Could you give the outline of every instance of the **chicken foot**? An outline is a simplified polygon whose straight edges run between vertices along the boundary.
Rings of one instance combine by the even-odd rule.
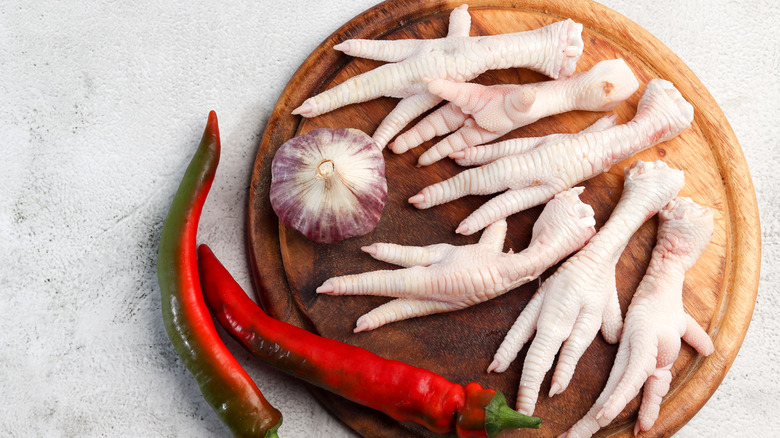
[[[634,119],[625,124],[593,132],[585,132],[572,136],[565,136],[558,140],[517,155],[505,156],[480,167],[465,170],[447,180],[428,186],[408,200],[419,209],[429,208],[468,195],[483,195],[505,191],[484,204],[461,222],[455,232],[462,234],[471,234],[500,219],[505,218],[512,214],[546,202],[556,194],[609,169],[613,164],[629,157],[644,149],[674,137],[690,126],[693,119],[693,108],[670,82],[656,78],[648,84],[640,101]]]
[[[428,85],[429,92],[451,102],[427,116],[415,126],[397,137],[389,149],[396,153],[402,153],[434,137],[454,132],[437,143],[421,155],[418,162],[419,167],[428,165],[464,148],[481,145],[496,139],[513,130],[548,116],[576,110],[593,111],[610,111],[631,96],[638,88],[639,84],[632,71],[622,59],[613,59],[600,62],[588,71],[565,79],[518,85],[514,84],[488,86],[472,83],[460,83],[443,79],[432,80]]]
[[[684,185],[684,173],[670,168],[662,161],[648,162],[638,161],[626,169],[623,193],[608,221],[582,249],[563,263],[542,285],[520,314],[498,349],[487,371],[504,372],[526,342],[536,333],[525,358],[518,394],[517,410],[529,415],[533,412],[543,378],[552,365],[556,353],[560,348],[560,355],[552,380],[550,396],[560,393],[568,386],[577,363],[600,329],[607,343],[618,343],[622,328],[622,320],[616,287],[615,267],[630,238],[646,220],[662,209]]]
[[[604,130],[615,126],[617,117],[614,113],[600,118],[590,125],[577,133],[555,133],[540,137],[521,137],[492,144],[470,147],[450,155],[460,166],[478,166],[492,162],[503,157],[525,153],[533,149],[560,142],[576,139],[580,134]]]
[[[310,118],[350,104],[363,102],[383,96],[401,98],[396,108],[387,115],[372,136],[381,149],[411,121],[441,102],[441,98],[428,92],[427,81],[435,79],[447,79],[459,82],[471,80],[487,70],[523,67],[538,71],[552,78],[567,77],[573,73],[584,46],[581,36],[582,26],[568,19],[531,31],[485,36],[469,37],[471,18],[467,10],[468,6],[464,4],[452,10],[447,37],[437,39],[370,40],[360,39],[349,39],[333,47],[348,55],[389,63],[351,78],[305,101],[291,113]]]
[[[661,401],[668,391],[671,380],[671,366],[679,355],[682,339],[705,357],[714,352],[714,346],[708,335],[684,309],[682,295],[685,274],[695,263],[709,242],[714,230],[712,210],[695,203],[688,198],[675,198],[659,214],[658,237],[647,272],[637,289],[626,315],[623,333],[613,367],[604,390],[587,414],[562,436],[570,438],[590,437],[602,427],[610,423],[637,394],[644,384],[644,391],[634,432],[646,431],[651,428],[658,416]]]
[[[453,311],[487,301],[538,277],[548,268],[583,246],[595,232],[592,208],[578,198],[583,189],[579,187],[560,193],[547,204],[533,227],[531,242],[525,250],[515,254],[502,252],[507,228],[506,221],[500,220],[485,229],[478,243],[464,246],[437,244],[423,247],[405,246],[383,243],[375,243],[362,249],[374,258],[405,267],[398,270],[384,270],[331,278],[318,288],[316,292],[334,295],[377,295],[397,298],[372,310],[358,319],[354,332],[370,330],[392,322],[430,314]]]

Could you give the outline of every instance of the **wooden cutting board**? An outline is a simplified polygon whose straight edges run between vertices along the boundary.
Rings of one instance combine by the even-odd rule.
[[[325,336],[368,349],[384,357],[423,367],[463,384],[473,381],[504,392],[510,402],[515,399],[526,347],[505,374],[485,373],[500,342],[540,283],[533,282],[474,308],[397,322],[366,333],[352,334],[357,318],[387,300],[379,297],[318,297],[313,291],[329,277],[392,267],[361,252],[360,247],[377,241],[419,246],[443,242],[458,245],[476,242],[480,234],[466,237],[453,233],[458,223],[489,197],[472,196],[426,210],[417,210],[405,200],[426,186],[463,170],[448,159],[418,170],[413,164],[431,142],[400,156],[384,150],[388,180],[388,200],[377,228],[367,235],[328,245],[311,243],[298,232],[281,226],[269,204],[270,162],[282,142],[318,127],[357,128],[371,134],[398,100],[385,98],[343,108],[309,120],[289,114],[307,98],[377,66],[378,62],[351,58],[331,49],[336,44],[348,38],[392,39],[444,37],[450,11],[462,2],[401,0],[384,2],[348,22],[320,45],[293,76],[277,102],[264,133],[253,171],[248,212],[251,262],[255,278],[269,292],[257,298],[271,315]],[[568,17],[584,25],[585,50],[576,70],[584,72],[600,60],[623,57],[641,82],[640,90],[616,110],[619,124],[632,119],[646,82],[658,77],[672,81],[694,107],[696,115],[692,128],[675,138],[614,166],[610,171],[584,183],[582,199],[596,210],[597,228],[605,223],[621,194],[624,168],[636,160],[661,160],[686,172],[686,185],[680,194],[717,210],[714,238],[694,268],[687,275],[684,290],[685,309],[712,335],[717,351],[704,359],[685,344],[673,369],[672,387],[663,402],[660,417],[647,436],[669,436],[687,422],[716,390],[736,355],[748,327],[756,297],[760,255],[760,236],[755,195],[742,151],[721,110],[694,74],[664,45],[630,20],[589,0],[544,1],[470,0],[473,36],[530,30]],[[545,421],[541,430],[506,432],[501,436],[557,436],[584,415],[602,390],[615,357],[616,346],[607,344],[599,334],[578,364],[571,386],[560,396],[548,399],[551,371],[543,383],[536,412]],[[433,436],[419,427],[398,423],[386,416],[314,388],[311,392],[335,415],[364,437],[412,437]],[[645,271],[656,237],[657,220],[652,218],[635,234],[619,262],[617,281],[623,313]],[[509,134],[505,138],[578,131],[604,114],[576,112],[547,118]],[[541,206],[510,217],[506,249],[521,250],[529,243],[532,225],[541,211]],[[475,80],[484,84],[533,82],[547,79],[528,70],[489,71]],[[630,436],[639,404],[637,399],[610,425],[598,433],[602,436]]]

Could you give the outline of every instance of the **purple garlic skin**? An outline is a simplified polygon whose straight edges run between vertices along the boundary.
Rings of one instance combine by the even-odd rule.
[[[357,129],[339,129],[320,128],[290,139],[279,148],[272,161],[271,174],[270,201],[275,212],[284,225],[298,230],[310,240],[320,243],[333,243],[352,237],[364,235],[373,230],[379,221],[387,196],[387,187],[384,158],[381,150],[371,137]]]

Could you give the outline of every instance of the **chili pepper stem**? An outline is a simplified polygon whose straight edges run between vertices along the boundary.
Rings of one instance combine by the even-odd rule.
[[[502,393],[497,391],[496,394],[486,408],[485,425],[485,430],[489,438],[493,438],[499,434],[503,429],[530,428],[539,428],[542,422],[541,418],[524,415],[516,411],[507,405],[506,398]]]
[[[282,424],[283,420],[281,416],[277,424],[266,432],[263,438],[279,438],[278,431],[278,430]]]

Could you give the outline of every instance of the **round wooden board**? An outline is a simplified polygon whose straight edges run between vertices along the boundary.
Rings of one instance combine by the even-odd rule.
[[[280,225],[269,203],[270,164],[275,151],[284,141],[318,127],[357,128],[371,134],[398,100],[386,98],[349,106],[312,119],[289,115],[303,100],[381,63],[344,56],[331,47],[348,38],[391,39],[444,37],[450,11],[462,2],[405,0],[384,2],[353,19],[322,43],[295,73],[276,104],[265,131],[254,167],[249,199],[249,238],[251,262],[256,281],[266,292],[257,297],[270,315],[325,336],[369,349],[382,356],[426,368],[462,384],[474,381],[504,392],[511,402],[516,396],[526,346],[505,374],[485,373],[498,345],[538,286],[537,281],[470,309],[393,323],[370,332],[352,334],[356,318],[387,300],[379,297],[319,297],[313,290],[329,277],[392,267],[372,259],[358,248],[377,241],[420,246],[443,242],[458,245],[475,242],[479,235],[464,237],[453,232],[459,222],[489,197],[469,197],[426,210],[417,210],[405,200],[426,186],[463,170],[447,159],[426,168],[414,168],[418,155],[433,142],[399,156],[385,150],[389,197],[378,227],[368,235],[329,245],[316,244]],[[636,160],[661,160],[686,172],[686,185],[680,194],[716,209],[716,231],[710,244],[686,278],[684,290],[685,307],[713,337],[717,352],[705,359],[685,344],[674,366],[671,390],[664,400],[658,420],[647,436],[670,436],[702,407],[723,379],[745,336],[756,298],[760,258],[760,236],[755,195],[743,154],[721,110],[694,74],[664,45],[630,20],[590,0],[542,1],[477,0],[469,2],[472,19],[471,35],[485,35],[530,30],[568,17],[584,25],[585,50],[576,71],[585,71],[600,60],[623,57],[641,82],[640,91],[615,111],[621,124],[632,118],[645,83],[656,76],[672,81],[696,110],[693,127],[676,138],[641,153],[584,183],[583,200],[595,209],[598,229],[608,218],[622,191],[623,168]],[[589,410],[605,383],[617,349],[598,336],[580,361],[568,390],[558,396],[548,399],[551,371],[543,384],[535,414],[545,419],[541,430],[505,432],[502,436],[558,436]],[[417,437],[434,435],[417,426],[398,423],[382,414],[313,388],[314,395],[334,414],[364,437]],[[655,239],[656,219],[651,219],[635,234],[619,262],[617,281],[623,313],[646,269]],[[537,136],[557,132],[577,132],[604,114],[576,111],[542,120],[505,136]],[[542,207],[510,216],[506,249],[522,250],[529,243],[531,228]],[[475,81],[487,84],[532,82],[547,79],[530,71],[516,69],[486,72]],[[630,436],[639,402],[636,398],[613,423],[599,432],[599,436]]]

